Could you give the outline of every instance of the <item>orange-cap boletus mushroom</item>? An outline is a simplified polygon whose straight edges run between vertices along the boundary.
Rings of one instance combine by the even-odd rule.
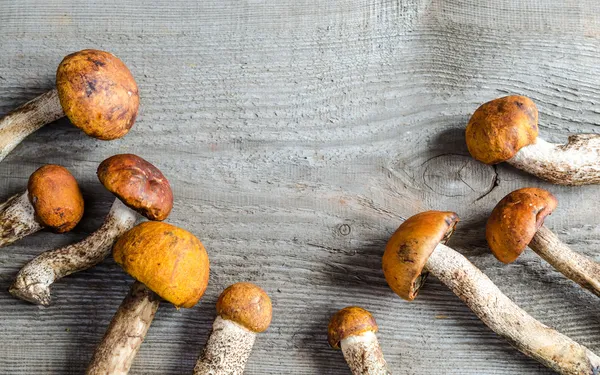
[[[0,119],[0,161],[26,137],[43,126],[65,116],[76,126],[92,137],[103,140],[112,140],[122,137],[130,130],[138,113],[139,101],[138,87],[128,68],[120,59],[108,52],[90,49],[86,49],[66,56],[59,65],[56,74],[56,88],[28,102]]]
[[[374,318],[369,311],[357,306],[351,306],[340,310],[331,317],[328,327],[328,340],[331,347],[335,349],[341,348],[345,359],[349,366],[353,375],[391,375],[375,333],[379,330]]]
[[[560,272],[583,287],[600,297],[600,264],[587,257],[572,250],[565,244],[549,229],[544,224],[545,218],[553,212],[557,205],[557,199],[548,191],[537,188],[524,188],[512,192],[502,199],[493,210],[488,220],[486,228],[486,238],[492,252],[498,260],[508,264],[516,260],[524,250],[528,246]]]
[[[199,357],[194,370],[194,375],[217,375],[242,374],[258,333],[264,332],[269,326],[272,318],[272,305],[269,297],[264,290],[252,283],[240,282],[227,287],[221,294],[216,304],[217,316],[213,324],[213,328],[206,345]]]
[[[157,167],[138,156],[131,154],[119,154],[105,160],[99,165],[97,173],[100,181],[107,189],[117,196],[102,226],[85,239],[77,243],[44,252],[25,265],[19,272],[10,289],[12,295],[35,304],[49,305],[51,301],[50,286],[59,279],[94,266],[106,258],[117,238],[134,226],[138,213],[151,220],[164,220],[169,214],[173,205],[173,195],[169,182]]]
[[[123,301],[113,318],[87,369],[86,374],[127,374],[134,358],[137,353],[157,310],[161,298],[178,307],[191,308],[200,300],[207,287],[209,275],[209,258],[203,245],[194,235],[185,230],[163,222],[149,221],[137,225],[119,238],[113,248],[113,256],[116,262],[136,280],[127,296]]]
[[[497,164],[505,161],[514,166],[538,177],[556,184],[567,185],[579,185],[600,183],[600,135],[592,134],[571,135],[566,144],[556,144],[547,142],[538,137],[538,111],[534,101],[524,96],[513,95],[492,100],[480,106],[473,114],[468,123],[466,130],[466,141],[469,151],[474,158],[486,164]]]
[[[486,325],[520,351],[561,374],[576,375],[596,375],[600,367],[600,358],[584,346],[539,322],[504,295],[492,281],[462,255],[445,245],[458,221],[458,216],[452,212],[429,211],[412,216],[404,222],[392,236],[386,247],[383,258],[383,270],[386,280],[393,291],[406,300],[414,300],[428,273],[432,274],[453,291]]]
[[[0,205],[0,247],[7,245],[15,241],[40,230],[45,227],[57,233],[63,233],[72,230],[78,223],[83,216],[84,204],[82,195],[76,180],[66,168],[58,165],[49,164],[41,167],[31,174],[28,183],[27,190],[12,197]]]

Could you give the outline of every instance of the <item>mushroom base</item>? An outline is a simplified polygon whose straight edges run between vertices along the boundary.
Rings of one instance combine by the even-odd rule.
[[[367,331],[359,335],[353,335],[341,340],[340,344],[344,357],[350,368],[353,375],[390,375],[392,374],[388,368],[376,336],[374,332]]]
[[[36,221],[34,208],[29,201],[27,189],[25,192],[13,196],[0,205],[0,247],[5,246],[26,236],[41,230],[42,226]]]

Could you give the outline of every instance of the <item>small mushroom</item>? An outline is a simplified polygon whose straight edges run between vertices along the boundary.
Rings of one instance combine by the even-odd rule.
[[[5,246],[28,235],[32,234],[46,227],[57,233],[63,233],[72,230],[78,223],[83,216],[84,204],[82,195],[76,180],[67,169],[61,166],[49,164],[37,169],[29,178],[27,190],[12,197],[0,205],[0,247]]]
[[[56,88],[30,101],[0,119],[0,161],[26,137],[43,126],[66,115],[73,124],[90,136],[103,140],[113,140],[124,136],[132,126],[138,113],[139,101],[138,87],[131,73],[122,61],[108,52],[90,49],[86,49],[66,56],[59,65],[56,76]]]
[[[161,298],[178,307],[191,308],[199,301],[207,287],[209,275],[209,261],[207,253],[201,242],[190,232],[163,222],[148,221],[137,225],[118,239],[113,248],[113,256],[116,262],[136,280],[114,316],[87,369],[86,374],[127,374],[147,332],[157,310]]]
[[[137,218],[137,212],[151,220],[164,220],[170,213],[173,203],[172,191],[168,181],[158,168],[140,157],[132,154],[121,154],[110,157],[100,164],[97,174],[102,184],[111,192],[117,196],[102,226],[85,239],[77,243],[44,252],[25,265],[19,272],[9,291],[12,295],[35,304],[49,305],[51,301],[50,286],[64,276],[93,267],[107,257],[117,238],[133,227]]]
[[[216,304],[217,316],[207,343],[198,360],[194,369],[194,375],[217,375],[242,374],[258,333],[264,332],[269,326],[272,318],[272,307],[270,298],[263,289],[251,283],[241,282],[230,286],[222,292]]]
[[[351,370],[353,375],[391,375],[375,333],[379,330],[374,318],[368,311],[360,307],[354,306],[350,306],[336,312],[332,317],[329,323],[328,330],[328,340],[331,347],[335,349],[341,348],[343,355]]]
[[[428,273],[432,274],[453,291],[486,325],[520,351],[561,374],[576,375],[596,375],[600,369],[600,358],[587,348],[533,318],[503,294],[491,280],[463,256],[444,244],[453,232],[459,216],[452,212],[429,211],[412,216],[404,222],[392,236],[387,245],[383,257],[383,271],[388,284],[395,293],[407,300],[413,300],[424,283]]]
[[[486,164],[497,164],[505,161],[514,166],[538,177],[553,183],[563,185],[579,185],[600,183],[600,135],[594,134],[571,135],[566,145],[549,143],[538,137],[538,111],[534,102],[527,97],[514,95],[496,99],[481,105],[474,113],[470,119],[466,129],[466,141],[469,151],[474,158]]]
[[[515,261],[524,250],[528,246],[560,272],[583,287],[600,297],[600,265],[591,259],[572,250],[565,244],[549,229],[544,224],[545,218],[553,212],[557,205],[558,201],[550,192],[537,188],[524,188],[512,192],[502,199],[496,206],[489,217],[486,228],[486,238],[492,252],[497,259],[507,264]]]

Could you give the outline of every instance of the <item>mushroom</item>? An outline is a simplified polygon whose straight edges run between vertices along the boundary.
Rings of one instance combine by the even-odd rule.
[[[90,49],[86,49],[66,56],[59,65],[56,76],[56,88],[30,101],[0,119],[0,161],[26,137],[43,126],[66,115],[72,123],[88,135],[101,140],[113,140],[124,136],[132,126],[137,115],[139,104],[139,96],[136,82],[125,64],[115,56],[107,52]]]
[[[157,310],[161,298],[178,307],[191,308],[199,301],[207,287],[209,275],[209,261],[207,253],[201,242],[192,233],[164,222],[148,221],[137,225],[118,239],[113,248],[113,256],[116,262],[136,280],[114,316],[101,342],[96,349],[85,374],[127,374],[138,351]]]
[[[452,212],[429,211],[412,216],[404,222],[392,236],[387,245],[383,257],[383,271],[387,282],[393,291],[401,297],[409,301],[414,299],[423,285],[428,274],[431,273],[452,290],[485,324],[517,349],[548,367],[561,374],[576,375],[596,375],[600,369],[600,358],[585,347],[533,318],[503,294],[491,280],[463,256],[444,244],[453,232],[459,216]]]
[[[26,191],[13,196],[0,205],[0,247],[5,246],[28,235],[32,234],[46,227],[57,233],[63,233],[72,230],[78,223],[83,216],[84,204],[82,195],[76,180],[66,168],[58,165],[49,164],[41,167],[31,174]]]
[[[481,105],[474,113],[470,119],[466,129],[466,141],[469,151],[474,158],[486,164],[496,164],[505,161],[514,166],[538,177],[556,184],[567,185],[579,185],[600,183],[600,134],[583,134],[569,136],[567,144],[549,143],[538,137],[538,111],[534,102],[527,97],[514,95],[496,99]]]
[[[149,219],[162,221],[169,215],[173,204],[172,190],[168,181],[158,168],[140,157],[132,154],[119,154],[111,157],[103,161],[98,168],[97,174],[100,181],[108,190],[117,196],[102,226],[85,239],[77,243],[44,252],[25,265],[19,272],[9,291],[12,295],[35,304],[49,305],[51,301],[50,286],[63,277],[92,267],[104,260],[110,253],[111,248],[119,236],[133,227],[137,218],[137,212]]]
[[[550,192],[537,188],[524,188],[512,192],[502,199],[493,210],[488,220],[486,228],[486,238],[492,252],[497,259],[507,264],[515,261],[524,250],[528,246],[560,272],[583,287],[600,297],[600,265],[591,259],[572,250],[565,244],[549,229],[544,224],[545,218],[553,212],[557,205],[558,201]]]
[[[350,306],[336,312],[332,317],[329,323],[328,330],[328,340],[331,347],[335,349],[341,349],[345,359],[354,375],[391,375],[376,336],[375,333],[379,330],[374,318],[368,311],[360,307],[354,306]]]
[[[213,324],[213,328],[206,345],[198,359],[194,369],[194,375],[215,375],[242,374],[256,338],[257,333],[263,332],[269,327],[272,316],[272,307],[270,298],[263,289],[251,283],[241,282],[230,286],[222,292],[216,304],[217,316]]]

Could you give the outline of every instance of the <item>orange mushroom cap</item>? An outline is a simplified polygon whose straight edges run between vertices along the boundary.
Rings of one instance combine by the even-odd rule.
[[[426,211],[413,216],[404,221],[388,241],[382,260],[382,267],[387,283],[394,292],[404,299],[409,300],[414,300],[425,281],[427,274],[422,271],[429,257],[439,243],[444,243],[450,238],[459,219],[456,213],[452,212],[432,211]]]
[[[192,234],[185,230],[163,222],[150,221],[141,223],[122,235],[113,247],[113,257],[118,264],[135,279],[141,282],[164,299],[179,307],[191,308],[197,303],[204,293],[208,284],[209,272],[209,260],[207,252],[201,242]]]
[[[122,137],[128,132],[135,122],[139,106],[139,96],[137,84],[126,65],[117,57],[107,52],[90,49],[86,49],[66,56],[59,65],[56,78],[56,84],[61,105],[66,115],[72,123],[90,136],[103,140],[110,140]]]
[[[35,171],[30,177],[28,183],[28,198],[35,211],[36,218],[43,226],[51,228],[54,232],[61,233],[68,232],[74,228],[82,218],[84,210],[84,203],[82,195],[77,182],[70,172],[64,167],[57,165],[45,165]]]
[[[492,252],[498,260],[508,264],[517,259],[531,241],[536,232],[543,224],[545,218],[553,212],[557,205],[558,201],[550,192],[537,188],[524,188],[512,192],[502,199],[493,210],[487,222],[486,229],[486,239]]]
[[[257,333],[265,331],[269,327],[272,317],[272,306],[270,298],[264,290],[254,284],[245,282],[240,282],[227,287],[221,294],[216,305],[217,314],[224,319],[233,321],[252,331]]]
[[[486,164],[496,164],[512,158],[521,148],[534,143],[538,135],[538,111],[534,102],[528,97],[514,95],[496,99],[483,104],[475,111],[470,119],[466,129],[466,142],[469,151],[474,158]]]
[[[368,331],[377,332],[378,328],[375,318],[370,313],[370,312],[360,307],[355,306],[351,306],[340,310],[331,317],[328,327],[328,341],[331,347],[335,349],[339,349],[340,342],[350,336],[356,336]]]
[[[108,158],[99,165],[97,175],[102,184],[128,206],[151,220],[157,220],[161,221],[167,218],[173,206],[173,194],[169,182],[159,169],[147,161],[138,156],[131,154],[119,154]]]

